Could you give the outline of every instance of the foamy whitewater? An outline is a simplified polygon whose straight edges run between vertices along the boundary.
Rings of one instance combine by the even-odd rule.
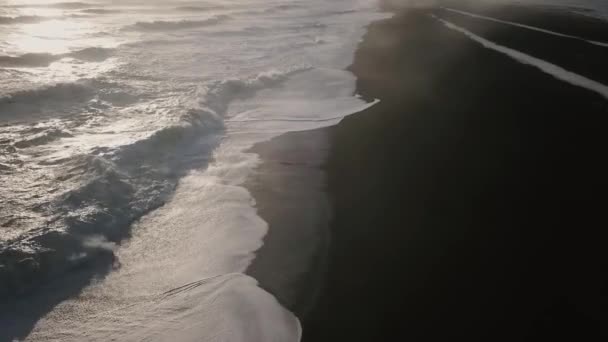
[[[301,333],[299,320],[244,272],[261,246],[268,225],[257,215],[254,200],[242,184],[259,162],[257,155],[245,152],[256,143],[290,131],[306,130],[336,124],[345,116],[371,106],[355,96],[355,77],[345,70],[369,22],[383,17],[375,0],[308,0],[110,1],[69,2],[1,0],[0,5],[0,259],[0,296],[27,295],[17,312],[0,317],[1,336],[32,341],[299,341]]]

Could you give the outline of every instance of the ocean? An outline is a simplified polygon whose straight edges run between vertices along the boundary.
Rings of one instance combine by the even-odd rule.
[[[33,341],[299,341],[302,332],[299,319],[246,273],[269,228],[257,214],[254,200],[243,184],[260,163],[259,157],[248,150],[256,144],[288,132],[308,130],[337,124],[341,119],[377,103],[362,100],[355,92],[356,79],[347,69],[369,23],[391,16],[381,11],[377,0],[331,0],[113,1],[63,2],[39,0],[0,1],[0,229],[0,299],[12,299],[0,315],[0,338]],[[585,14],[603,16],[607,13],[604,1],[563,1],[559,4]]]
[[[50,311],[41,318],[24,308],[20,314],[10,313],[2,322],[3,335],[35,341],[130,340],[197,340],[264,341],[298,341],[300,334],[299,320],[244,273],[261,244],[268,225],[257,216],[253,198],[242,184],[260,160],[247,150],[256,143],[290,131],[306,130],[335,124],[344,117],[372,105],[356,97],[354,76],[346,70],[368,23],[385,16],[373,0],[301,1],[236,0],[228,1],[101,1],[86,2],[0,1],[0,281],[0,294],[5,297],[27,296],[31,306]],[[46,297],[57,290],[39,285],[51,283],[66,293],[44,305],[28,297]]]

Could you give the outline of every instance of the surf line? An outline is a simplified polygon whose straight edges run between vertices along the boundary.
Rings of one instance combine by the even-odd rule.
[[[520,63],[533,66],[550,75],[560,80],[595,92],[608,99],[608,86],[580,75],[564,69],[559,66],[510,48],[496,44],[448,21],[433,15],[430,16],[443,24],[448,28],[459,32],[465,35],[472,40],[482,45],[483,47],[494,50],[510,57]]]
[[[514,26],[548,34],[566,38],[574,39],[583,41],[587,43],[595,45],[604,47],[608,47],[608,43],[590,40],[577,36],[556,32],[533,26],[522,24],[515,22],[502,20],[494,18],[472,13],[450,8],[444,7],[440,7],[444,10],[463,15],[479,19],[500,23]]]

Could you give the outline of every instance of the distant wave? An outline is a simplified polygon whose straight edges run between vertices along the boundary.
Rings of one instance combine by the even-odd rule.
[[[5,5],[2,7],[13,8],[48,8],[65,9],[67,10],[74,9],[91,8],[97,6],[93,3],[77,2],[65,2],[45,3],[39,2],[41,3],[31,3],[21,4]]]
[[[95,5],[90,3],[80,2],[58,2],[54,3],[37,3],[25,4],[9,6],[10,7],[44,7],[49,8],[70,9],[77,9],[90,7],[94,7]]]
[[[59,2],[57,3],[52,3],[45,6],[46,7],[56,8],[67,9],[78,9],[83,8],[92,7],[95,5],[93,4],[82,2]]]
[[[112,56],[112,55],[115,50],[110,48],[92,47],[83,49],[68,53],[63,55],[65,57],[70,57],[78,59],[85,61],[96,62],[102,61]]]
[[[292,4],[286,4],[284,5],[280,5],[273,7],[274,9],[279,10],[288,10],[304,8],[302,5]]]
[[[195,28],[208,26],[218,24],[231,18],[227,15],[219,15],[203,20],[192,20],[170,21],[137,22],[136,24],[128,26],[123,29],[127,30],[148,31],[162,31],[175,30]]]
[[[40,22],[46,20],[53,19],[48,17],[34,16],[20,16],[14,17],[0,16],[0,25],[11,25],[15,24],[34,23]]]
[[[299,25],[295,25],[294,28],[299,29],[322,29],[327,28],[327,25],[323,23],[319,22],[312,22],[310,23],[301,24]]]
[[[350,10],[346,10],[330,12],[329,15],[341,15],[348,14],[357,13],[357,10],[352,9]]]
[[[90,14],[110,14],[119,13],[122,11],[115,9],[114,9],[94,8],[88,8],[80,11],[80,12]]]
[[[92,47],[68,53],[62,54],[36,53],[29,53],[18,56],[0,56],[0,67],[45,67],[56,61],[69,57],[84,61],[95,62],[99,62],[109,58],[114,50],[112,49],[96,47]]]
[[[213,10],[223,9],[227,7],[220,5],[207,5],[203,6],[181,6],[174,8],[179,11],[196,12],[203,12]]]
[[[279,5],[268,8],[260,12],[271,14],[283,12],[291,10],[296,10],[302,8],[303,8],[303,6],[295,4],[290,4],[292,5],[285,4],[287,5]]]

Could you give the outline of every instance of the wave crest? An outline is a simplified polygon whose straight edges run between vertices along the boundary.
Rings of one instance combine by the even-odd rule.
[[[48,18],[39,16],[22,16],[12,17],[4,16],[0,16],[0,25],[26,24],[27,23],[35,23],[50,19],[52,18]]]
[[[174,8],[178,11],[197,12],[204,12],[212,10],[217,10],[226,8],[225,6],[219,5],[204,5],[202,6],[181,6]]]
[[[80,11],[80,12],[90,14],[112,14],[119,13],[122,11],[115,9],[114,9],[94,8],[88,8]]]
[[[100,62],[110,58],[114,50],[112,49],[96,47],[92,47],[68,53],[62,54],[36,53],[29,53],[17,56],[0,56],[0,67],[47,67],[54,62],[55,62],[64,58],[72,58],[84,61],[93,62]]]
[[[191,20],[169,21],[138,22],[132,25],[125,27],[126,30],[147,31],[168,31],[184,29],[189,29],[209,26],[219,24],[231,18],[229,15],[217,15],[204,20]]]
[[[10,56],[0,56],[0,66],[7,67],[44,67],[49,65],[55,61],[61,58],[60,56],[47,53],[28,53],[16,57]]]
[[[94,89],[85,82],[67,83],[61,83],[45,87],[27,90],[18,91],[0,98],[0,108],[7,105],[32,104],[38,104],[46,102],[59,102],[71,100],[75,98],[83,98],[93,94]]]
[[[64,130],[54,128],[25,138],[14,143],[14,146],[18,148],[26,148],[46,144],[53,141],[66,137],[70,137],[73,135],[68,132]]]
[[[113,150],[103,149],[85,155],[73,156],[61,163],[62,173],[54,176],[63,184],[71,184],[71,189],[57,194],[49,194],[41,197],[43,202],[35,205],[41,211],[47,212],[48,223],[30,235],[0,245],[0,259],[7,266],[6,271],[0,270],[0,295],[14,295],[16,291],[26,291],[47,280],[66,272],[84,263],[105,260],[110,264],[113,259],[111,249],[98,247],[87,243],[92,237],[103,242],[103,246],[119,242],[129,235],[131,223],[150,211],[164,204],[175,188],[180,178],[193,169],[199,169],[207,165],[224,132],[224,118],[229,104],[234,100],[252,96],[257,91],[280,84],[292,74],[310,68],[296,68],[286,71],[269,71],[244,79],[231,79],[215,82],[199,89],[197,101],[184,112],[177,123],[163,128],[136,142]],[[64,96],[73,96],[74,91],[87,93],[91,87],[85,84],[61,85],[35,92],[35,97]],[[59,130],[48,130],[18,143],[23,148],[63,137],[70,133]],[[33,92],[13,96],[13,100],[24,100],[31,99]],[[0,171],[9,167],[3,164]]]

